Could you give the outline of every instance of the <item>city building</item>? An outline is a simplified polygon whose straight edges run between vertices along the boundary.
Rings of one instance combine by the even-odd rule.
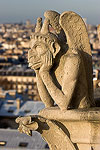
[[[25,134],[20,134],[17,130],[5,129],[7,130],[3,129],[0,129],[0,150],[23,150],[21,149],[28,150],[45,150],[49,149],[48,145],[47,144],[42,138],[39,133],[34,131],[33,133],[32,131],[32,137],[28,136]]]

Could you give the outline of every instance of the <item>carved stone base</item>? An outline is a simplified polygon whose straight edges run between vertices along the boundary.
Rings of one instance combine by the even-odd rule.
[[[57,131],[53,132],[52,135],[54,132],[55,139],[52,140],[53,144],[55,143],[55,145],[58,143],[61,144],[66,138],[67,137],[68,142],[65,143],[71,143],[71,146],[73,143],[73,148],[72,146],[68,148],[66,146],[63,148],[60,149],[65,150],[71,150],[71,148],[74,150],[74,149],[79,150],[100,150],[100,108],[83,109],[73,110],[68,110],[64,112],[62,112],[57,108],[50,108],[48,109],[44,109],[38,114],[41,116],[49,120],[55,121],[57,126],[58,126],[60,130],[64,132],[64,135],[60,137],[59,138],[57,143],[56,142],[55,140],[57,135],[56,134]],[[56,150],[60,150],[59,148]],[[48,144],[50,145],[49,142]]]
[[[71,110],[67,110],[64,112],[62,112],[59,108],[55,107],[51,107],[53,108],[44,109],[40,111],[39,115],[35,115],[27,117],[23,117],[16,119],[17,123],[19,123],[19,131],[22,132],[27,133],[25,134],[31,135],[32,132],[30,131],[34,130],[38,131],[47,142],[49,146],[50,150],[100,150],[100,108],[83,109],[79,109],[75,110],[76,109]]]

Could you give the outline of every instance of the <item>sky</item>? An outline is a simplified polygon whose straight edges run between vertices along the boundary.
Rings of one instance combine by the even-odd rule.
[[[87,23],[95,25],[100,24],[100,0],[0,0],[0,23],[19,23],[21,22],[25,23],[28,18],[32,23],[36,23],[36,18],[39,17],[43,17],[44,12],[47,10],[54,10],[60,13],[60,14],[65,11],[73,11],[79,14],[81,17],[86,18],[87,18]]]

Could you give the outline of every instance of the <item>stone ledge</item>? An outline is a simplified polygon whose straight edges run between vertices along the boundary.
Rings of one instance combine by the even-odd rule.
[[[49,120],[53,120],[59,123],[61,123],[61,129],[65,131],[65,127],[66,129],[66,136],[68,132],[69,133],[71,141],[78,144],[78,147],[83,144],[85,146],[89,145],[90,149],[88,148],[85,149],[88,150],[90,150],[92,145],[95,144],[96,147],[99,144],[100,147],[100,108],[81,109],[77,109],[62,111],[57,107],[53,107],[51,108],[46,108],[40,111],[39,115]],[[81,150],[85,150],[84,148],[78,148]],[[96,150],[100,150],[98,149],[96,148]]]
[[[100,121],[100,108],[98,107],[91,108],[87,109],[81,109],[83,108],[79,109],[74,109],[70,110],[62,111],[57,107],[49,107],[51,108],[46,108],[40,111],[39,114],[41,116],[47,119],[52,120],[58,120],[63,121],[61,120],[65,121],[63,120],[70,121]]]

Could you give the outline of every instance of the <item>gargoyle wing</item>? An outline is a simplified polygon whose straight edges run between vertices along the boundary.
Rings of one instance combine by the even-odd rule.
[[[81,52],[83,60],[86,73],[87,82],[88,86],[88,94],[91,105],[95,106],[94,105],[93,92],[93,81],[92,77],[93,79],[92,72],[92,57],[89,41],[88,35],[87,31],[86,26],[83,20],[79,15],[74,12],[71,11],[65,12],[60,15],[60,17],[59,21],[60,25],[63,29],[65,33],[69,43],[70,40],[69,50],[70,50],[70,46],[71,44],[71,48],[77,50]]]
[[[91,105],[91,106],[93,105],[94,106],[93,89],[93,78],[92,73],[93,75],[92,66],[92,57],[91,50],[89,42],[88,34],[87,31],[86,26],[83,20],[79,15],[74,12],[70,11],[65,12],[60,15],[59,13],[49,10],[51,11],[46,11],[44,14],[45,18],[48,18],[50,20],[50,24],[54,29],[58,37],[62,43],[65,43],[67,38],[67,43],[69,46],[69,52],[70,50],[70,49],[77,50],[81,52],[85,68],[87,81],[88,89],[88,94]],[[66,40],[65,38],[66,35]],[[70,45],[69,43],[70,40]]]

